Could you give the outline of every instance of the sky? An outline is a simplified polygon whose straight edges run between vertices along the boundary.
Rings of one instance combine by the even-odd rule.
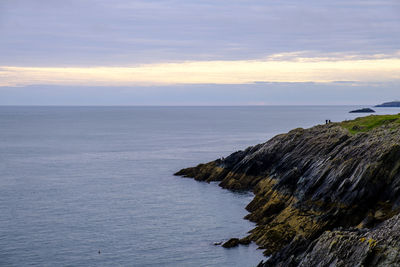
[[[335,104],[371,104],[400,99],[400,1],[396,0],[284,0],[212,0],[62,0],[0,0],[0,105],[312,105]]]

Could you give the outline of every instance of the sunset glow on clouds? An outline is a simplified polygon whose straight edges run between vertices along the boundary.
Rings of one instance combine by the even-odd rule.
[[[193,1],[181,0],[66,0],[62,1],[44,0],[0,0],[0,104],[72,104],[165,104],[250,103],[261,101],[275,104],[320,103],[353,103],[359,101],[373,103],[379,99],[386,100],[400,98],[400,2],[395,0],[345,0],[329,1],[307,0],[302,1],[246,0]],[[294,99],[289,99],[293,92],[299,93]]]
[[[122,86],[147,85],[190,84],[243,84],[257,82],[313,82],[322,83],[339,81],[376,82],[400,80],[400,57],[377,56],[366,59],[357,59],[351,56],[336,59],[331,57],[319,58],[312,58],[296,57],[289,59],[279,59],[286,57],[278,55],[274,55],[265,60],[210,61],[198,61],[175,63],[148,64],[131,67],[22,67],[5,66],[0,67],[0,86],[21,86],[45,84],[49,85]]]

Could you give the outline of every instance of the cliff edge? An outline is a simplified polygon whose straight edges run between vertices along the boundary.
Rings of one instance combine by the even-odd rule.
[[[400,114],[398,115],[370,116],[350,121],[316,126],[309,129],[295,129],[285,134],[278,135],[266,142],[234,153],[227,157],[179,171],[175,174],[201,181],[220,181],[220,187],[232,190],[252,190],[256,195],[246,208],[249,212],[246,218],[256,223],[256,227],[242,240],[255,242],[270,258],[259,266],[318,266],[360,266],[369,263],[375,266],[387,266],[400,265],[400,256],[398,236],[399,224],[398,214],[400,210]]]

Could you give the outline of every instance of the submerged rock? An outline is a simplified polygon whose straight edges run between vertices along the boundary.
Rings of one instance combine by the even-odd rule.
[[[250,213],[245,217],[257,224],[246,238],[257,243],[264,251],[265,255],[272,255],[262,266],[315,266],[318,261],[324,262],[318,266],[361,266],[366,261],[383,267],[386,261],[380,255],[381,251],[391,256],[384,256],[395,264],[400,265],[399,246],[395,238],[391,241],[383,236],[383,232],[391,233],[398,230],[398,214],[400,210],[400,125],[396,119],[391,121],[384,120],[381,125],[356,134],[339,123],[318,126],[308,129],[295,129],[286,134],[279,135],[264,143],[234,153],[228,157],[182,170],[175,174],[203,181],[220,181],[220,187],[233,190],[252,190],[256,195],[246,208]],[[239,239],[232,239],[224,244],[235,245],[239,244]],[[379,253],[374,250],[370,251],[374,247],[383,246]],[[380,116],[370,117],[375,120]],[[355,227],[364,230],[354,230]]]

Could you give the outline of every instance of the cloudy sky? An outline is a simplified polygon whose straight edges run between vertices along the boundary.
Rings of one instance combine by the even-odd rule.
[[[338,0],[334,1],[316,0],[261,0],[112,0],[0,0],[0,105],[230,105],[289,104],[371,104],[400,98],[400,0]]]

